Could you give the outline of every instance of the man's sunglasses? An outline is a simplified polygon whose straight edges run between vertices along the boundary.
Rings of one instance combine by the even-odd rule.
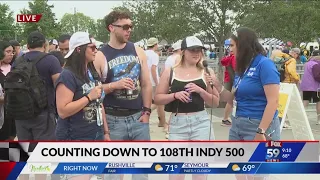
[[[130,29],[128,28],[133,29],[133,25],[126,24],[124,25],[118,25],[112,24],[112,26],[119,27],[123,29],[124,30],[128,30]]]

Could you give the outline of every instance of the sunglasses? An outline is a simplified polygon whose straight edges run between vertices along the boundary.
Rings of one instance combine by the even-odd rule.
[[[112,24],[112,26],[119,27],[123,29],[124,30],[126,30],[133,29],[133,25],[126,24],[124,25],[118,25]]]
[[[90,47],[92,51],[98,50],[97,49],[96,45],[92,45],[94,46],[87,46],[89,49]]]
[[[194,48],[187,49],[191,52],[198,52],[202,51],[202,48],[198,47]]]

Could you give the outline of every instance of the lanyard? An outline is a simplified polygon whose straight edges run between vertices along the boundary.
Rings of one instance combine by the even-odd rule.
[[[232,93],[235,94],[238,89],[239,86],[242,80],[245,76],[249,70],[254,60],[254,57],[250,62],[248,67],[245,71],[241,77],[239,77],[239,78],[232,89]]]
[[[88,73],[89,79],[94,82],[95,81],[89,69],[88,71],[87,69]]]

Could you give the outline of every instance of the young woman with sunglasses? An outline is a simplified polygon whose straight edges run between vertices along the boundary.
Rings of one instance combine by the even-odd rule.
[[[172,70],[169,68],[165,69],[161,77],[160,82],[157,88],[155,98],[155,104],[164,105],[168,104],[168,109],[172,114],[169,123],[169,140],[173,141],[176,140],[184,140],[188,141],[197,140],[213,140],[213,132],[209,116],[205,109],[205,103],[214,107],[218,106],[219,102],[219,96],[217,90],[214,88],[212,89],[207,81],[206,74],[202,63],[204,55],[203,51],[204,47],[201,41],[197,37],[191,36],[183,40],[181,46],[182,54],[180,62]],[[171,175],[169,179],[172,180],[180,180],[184,179],[184,175]],[[193,180],[206,180],[206,175],[193,175]],[[170,73],[172,73],[172,79],[170,79]],[[171,88],[169,86],[171,80]],[[170,88],[171,93],[168,93]]]
[[[104,110],[101,103],[104,97],[101,84],[99,80],[99,76],[94,67],[93,63],[97,50],[95,45],[91,41],[88,33],[82,32],[76,32],[70,37],[69,46],[70,51],[66,55],[67,61],[64,69],[60,75],[56,83],[56,99],[57,109],[59,117],[57,122],[56,133],[57,140],[109,140],[109,133]],[[80,179],[90,179],[90,175],[83,175]],[[77,179],[80,177],[74,177],[80,175],[71,175],[67,177]]]

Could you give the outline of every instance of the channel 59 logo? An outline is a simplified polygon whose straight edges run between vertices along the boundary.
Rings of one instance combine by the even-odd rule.
[[[266,143],[266,162],[280,162],[280,159],[281,155],[280,157],[281,150],[280,150],[282,147],[282,142],[271,141]]]

